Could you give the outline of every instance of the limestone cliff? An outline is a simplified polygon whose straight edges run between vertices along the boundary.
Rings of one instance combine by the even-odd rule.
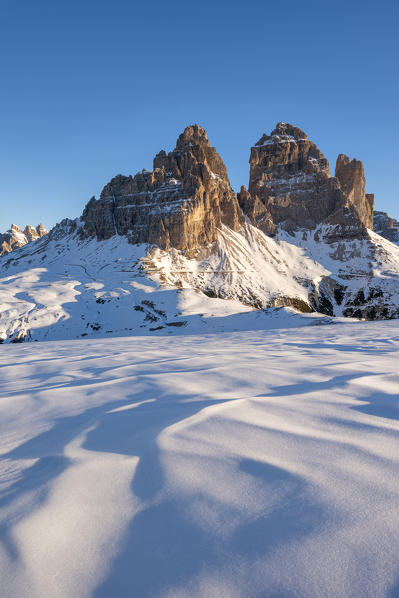
[[[109,238],[115,234],[126,235],[131,243],[143,243],[154,244],[164,249],[175,248],[180,250],[191,251],[215,241],[222,222],[234,230],[239,228],[244,219],[235,194],[230,185],[225,165],[214,147],[210,146],[205,130],[196,124],[186,128],[177,141],[175,149],[168,154],[163,150],[156,155],[153,164],[153,172],[144,170],[133,177],[120,175],[113,178],[104,188],[98,200],[91,198],[83,213],[84,229],[87,235],[96,236],[99,240]]]
[[[336,161],[335,176],[339,182],[342,190],[345,194],[349,204],[352,208],[358,219],[369,229],[373,229],[373,218],[374,194],[366,194],[366,183],[363,165],[361,161],[355,159],[351,160],[348,156],[340,153]]]
[[[366,228],[372,228],[373,196],[365,194],[365,180],[362,162],[340,155],[337,161],[336,177],[331,177],[328,161],[314,143],[310,141],[305,133],[295,126],[280,122],[272,132],[270,136],[265,134],[261,138],[251,149],[249,185],[248,192],[243,187],[238,195],[240,206],[253,224],[268,234],[274,234],[279,226],[286,231],[309,230],[314,229],[321,223],[332,224],[334,239],[342,235],[362,237]]]

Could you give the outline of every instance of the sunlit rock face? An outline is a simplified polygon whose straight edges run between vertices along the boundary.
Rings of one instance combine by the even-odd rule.
[[[264,134],[256,144],[251,148],[249,186],[247,191],[243,187],[239,194],[239,202],[244,212],[254,224],[269,234],[274,234],[279,226],[288,231],[312,229],[323,223],[348,227],[349,219],[351,232],[357,228],[357,237],[362,236],[364,227],[372,228],[373,196],[365,194],[365,181],[362,163],[340,155],[337,161],[336,177],[331,177],[328,161],[322,153],[300,128],[284,123],[279,123],[269,136]]]
[[[16,225],[12,224],[10,229],[0,235],[0,256],[10,252],[25,245],[30,242],[34,241],[47,234],[47,231],[43,224],[39,224],[36,228],[30,225],[25,226],[24,231]]]
[[[287,230],[307,229],[314,228],[330,214],[340,207],[342,199],[339,187],[336,181],[331,179],[328,161],[313,142],[308,139],[306,134],[298,128],[284,123],[279,123],[269,136],[264,134],[251,149],[250,158],[250,171],[248,193],[250,197],[244,198],[240,192],[240,203],[243,210],[257,226],[267,232],[273,233],[273,227],[268,223],[273,222],[274,227],[281,225]]]
[[[100,240],[109,238],[115,234],[126,235],[131,243],[145,243],[154,244],[164,249],[174,248],[182,250],[194,250],[214,242],[222,223],[236,231],[243,222],[244,217],[239,207],[237,198],[230,185],[225,165],[214,147],[210,146],[205,130],[197,124],[186,128],[177,141],[175,149],[168,154],[163,150],[155,156],[152,171],[144,170],[133,176],[116,175],[104,188],[98,200],[91,198],[83,213],[84,229],[87,235],[96,236]]]
[[[355,159],[351,160],[347,155],[340,154],[337,159],[336,163],[335,176],[338,180],[342,190],[345,194],[349,205],[353,210],[358,219],[369,229],[373,229],[373,218],[374,194],[366,194],[366,183],[363,165],[361,161]]]

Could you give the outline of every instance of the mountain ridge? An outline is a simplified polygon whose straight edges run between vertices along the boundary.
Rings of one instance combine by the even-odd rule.
[[[23,230],[13,223],[10,228],[4,233],[0,233],[0,257],[12,251],[21,247],[26,244],[36,240],[47,234],[48,232],[42,223],[34,227],[27,224]]]

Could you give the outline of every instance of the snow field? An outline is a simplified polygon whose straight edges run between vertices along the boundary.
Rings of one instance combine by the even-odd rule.
[[[172,337],[101,338],[0,346],[0,445],[2,457],[0,473],[0,561],[1,595],[21,598],[146,597],[273,597],[392,598],[399,594],[399,436],[398,322],[349,322],[326,325]]]

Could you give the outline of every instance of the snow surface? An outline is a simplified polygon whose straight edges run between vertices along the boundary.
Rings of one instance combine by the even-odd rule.
[[[253,331],[178,336],[86,339],[0,346],[0,444],[2,456],[0,475],[0,596],[24,598],[145,597],[252,598],[392,598],[399,595],[399,423],[399,376],[398,372],[399,322],[343,322],[318,326],[302,326],[304,318],[280,312],[280,327],[288,317],[292,329]],[[103,292],[98,282],[92,281],[90,292]],[[332,321],[315,319],[305,321],[316,323]]]

